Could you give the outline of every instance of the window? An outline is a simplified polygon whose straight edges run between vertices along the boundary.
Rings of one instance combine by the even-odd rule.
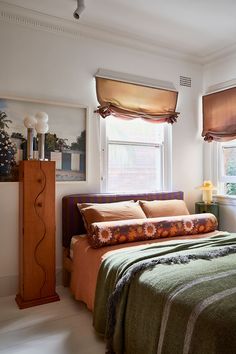
[[[221,191],[223,194],[230,195],[236,195],[236,140],[234,140],[229,142],[219,143],[219,150],[218,155],[219,153],[219,176]]]
[[[131,120],[126,120],[111,116],[101,121],[102,135],[102,158],[103,162],[102,177],[102,190],[105,192],[148,192],[166,189],[170,189],[171,185],[170,152],[170,147],[171,125],[166,123],[160,124],[151,123],[138,118]]]

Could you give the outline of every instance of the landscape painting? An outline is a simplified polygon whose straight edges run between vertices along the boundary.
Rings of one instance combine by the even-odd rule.
[[[55,161],[56,165],[56,181],[86,181],[86,130],[87,108],[82,106],[63,103],[47,102],[32,100],[4,98],[0,98],[0,181],[18,181],[18,169],[19,161],[27,158],[27,129],[24,125],[24,118],[29,115],[34,115],[39,112],[46,112],[48,116],[49,131],[45,136],[45,159]],[[38,143],[35,131],[34,144],[34,159],[38,159]]]

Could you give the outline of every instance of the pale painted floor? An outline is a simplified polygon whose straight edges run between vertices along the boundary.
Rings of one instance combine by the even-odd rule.
[[[22,310],[18,309],[13,296],[9,297],[0,297],[0,353],[13,354],[96,354],[105,354],[105,345],[102,339],[95,334],[92,325],[92,315],[83,304],[74,300],[67,289],[60,287],[57,290],[61,300],[53,303],[37,306]]]

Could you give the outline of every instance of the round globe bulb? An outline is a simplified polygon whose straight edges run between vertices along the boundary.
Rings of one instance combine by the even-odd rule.
[[[46,134],[48,132],[49,128],[48,124],[42,121],[38,121],[36,124],[35,128],[38,134]]]
[[[24,119],[24,124],[26,128],[35,128],[35,126],[37,122],[36,118],[34,116],[30,115],[28,117],[27,115]]]
[[[39,120],[46,123],[48,122],[48,114],[44,112],[38,112],[35,116],[37,120]]]

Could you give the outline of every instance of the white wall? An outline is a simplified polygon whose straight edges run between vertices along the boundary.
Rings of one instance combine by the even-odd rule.
[[[207,65],[204,69],[204,92],[206,92],[211,85],[216,85],[230,81],[236,79],[236,53],[230,56],[216,62]],[[230,232],[236,232],[236,202],[234,198],[227,199],[220,197],[215,199],[219,202],[220,222],[220,230],[226,230]],[[204,151],[204,179],[209,179],[214,180],[214,174],[212,161],[213,149],[213,143],[209,143],[205,142],[203,145]]]
[[[63,195],[84,192],[98,192],[100,184],[99,175],[99,134],[98,123],[92,113],[97,104],[93,76],[98,68],[103,68],[163,80],[172,81],[179,92],[178,110],[181,114],[178,123],[173,126],[173,189],[183,190],[190,210],[194,211],[194,202],[199,199],[199,192],[194,188],[202,183],[202,142],[199,133],[201,129],[199,105],[199,100],[202,93],[202,68],[198,65],[166,58],[132,49],[84,38],[77,39],[7,23],[0,23],[0,46],[1,50],[0,89],[0,97],[3,95],[77,103],[91,107],[88,125],[89,138],[88,149],[88,181],[76,183],[57,183],[56,190],[57,234],[57,268],[61,268],[61,199]],[[1,240],[0,255],[0,289],[4,289],[1,293],[15,292],[18,269],[18,183],[0,183],[0,236]],[[192,88],[179,87],[179,75],[192,77]]]
[[[225,82],[225,81],[229,81],[233,79],[236,79],[236,53],[224,58],[213,63],[206,65],[204,69],[204,89],[206,89],[210,86]]]

